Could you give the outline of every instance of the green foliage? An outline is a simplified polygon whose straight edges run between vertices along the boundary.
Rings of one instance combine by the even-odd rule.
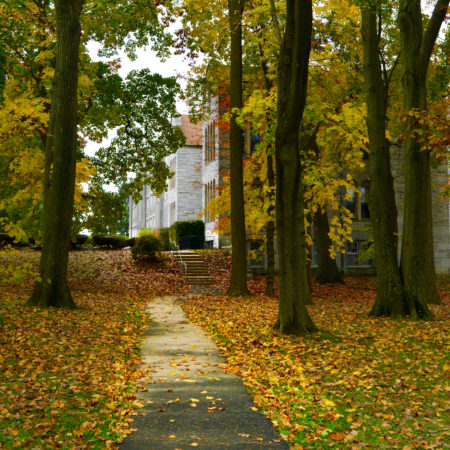
[[[117,127],[117,135],[112,141],[109,147],[100,149],[93,161],[104,183],[124,184],[127,194],[133,194],[136,201],[140,199],[140,192],[144,185],[148,185],[155,194],[161,194],[166,189],[166,181],[170,174],[170,170],[165,162],[164,158],[174,152],[184,144],[185,139],[181,130],[171,125],[171,118],[176,116],[176,95],[179,89],[175,78],[165,78],[158,74],[151,74],[148,68],[140,71],[131,71],[125,81],[115,80],[117,87],[106,102],[115,112],[115,123],[110,124]],[[133,180],[128,177],[129,171],[134,173]]]
[[[152,229],[150,228],[141,228],[138,233],[138,237],[141,237],[150,235],[154,235],[154,233]]]
[[[6,67],[6,55],[3,49],[0,46],[0,104],[2,104],[4,99],[3,92],[5,86],[6,74],[5,65]]]
[[[170,227],[169,234],[171,240],[175,242],[180,248],[185,249],[187,248],[198,249],[204,248],[204,243],[205,225],[202,220],[197,220],[195,221],[180,221],[176,222]]]
[[[127,246],[132,247],[134,247],[137,239],[136,237],[132,237],[127,240]]]
[[[164,251],[174,250],[175,248],[174,244],[170,241],[170,232],[169,228],[163,228],[159,230],[159,238],[161,241],[162,247]]]
[[[72,238],[71,241],[71,246],[73,249],[78,248],[80,248],[84,246],[88,243],[89,236],[81,234],[78,234],[78,235]]]
[[[118,192],[109,192],[104,190],[99,177],[95,176],[88,193],[83,196],[87,202],[87,211],[83,214],[82,223],[83,227],[95,234],[124,234],[128,232],[129,216],[128,197],[123,186],[119,188]]]
[[[146,257],[152,260],[156,260],[157,254],[161,251],[162,247],[161,241],[155,236],[151,234],[148,234],[136,239],[135,244],[132,248],[131,252],[134,259],[136,259],[139,257]]]
[[[127,246],[128,238],[122,235],[111,235],[97,234],[92,236],[92,241],[94,245],[100,247],[104,248],[117,249],[123,248]]]

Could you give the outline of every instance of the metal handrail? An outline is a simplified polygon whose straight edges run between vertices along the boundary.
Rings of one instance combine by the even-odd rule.
[[[180,254],[179,254],[177,255],[176,255],[175,259],[179,259],[179,263],[184,269],[184,275],[188,274],[187,273],[187,266],[185,262],[183,260]],[[176,251],[179,252],[179,246],[175,243],[173,243],[176,249],[177,250],[171,250],[172,256],[174,256],[174,252]]]

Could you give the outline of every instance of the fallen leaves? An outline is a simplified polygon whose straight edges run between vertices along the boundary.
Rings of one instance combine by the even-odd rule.
[[[434,448],[443,446],[448,437],[444,418],[448,410],[445,387],[445,343],[449,332],[450,300],[448,293],[443,293],[444,306],[432,307],[439,320],[431,322],[394,321],[387,319],[374,319],[366,317],[376,295],[374,277],[348,277],[344,286],[313,286],[314,305],[308,308],[314,321],[320,328],[320,332],[304,338],[279,335],[271,329],[277,315],[277,301],[263,296],[264,280],[257,277],[248,284],[255,297],[243,299],[224,296],[197,296],[184,299],[184,308],[191,320],[200,325],[212,335],[227,357],[228,363],[225,370],[241,377],[250,390],[256,403],[271,419],[293,448],[315,448],[367,446],[401,448],[405,446]],[[217,282],[217,286],[226,286],[226,274]]]
[[[145,321],[144,305],[153,296],[175,291],[182,292],[183,282],[169,263],[164,270],[155,272],[135,265],[127,252],[84,251],[71,253],[69,273],[72,293],[79,308],[75,311],[29,308],[25,304],[32,286],[31,277],[27,289],[11,281],[1,284],[0,290],[0,448],[38,448],[111,447],[131,432],[132,412],[143,405],[136,397],[137,381],[141,375],[140,340]],[[39,256],[38,252],[22,251],[16,255],[36,269]]]

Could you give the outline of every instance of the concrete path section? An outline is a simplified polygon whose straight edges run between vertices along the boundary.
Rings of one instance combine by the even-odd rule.
[[[239,377],[224,373],[220,367],[225,362],[214,342],[205,334],[201,328],[188,322],[186,316],[174,297],[157,298],[148,305],[148,312],[151,317],[146,331],[143,352],[143,359],[152,369],[151,378],[144,381],[144,392],[138,393],[145,406],[132,424],[137,430],[127,437],[121,446],[121,450],[160,449],[182,450],[194,448],[205,449],[256,449],[265,448],[288,449],[287,445],[274,430],[270,421],[258,411]]]

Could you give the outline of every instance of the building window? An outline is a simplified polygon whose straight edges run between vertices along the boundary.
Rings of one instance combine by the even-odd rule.
[[[347,191],[347,195],[352,196],[345,201],[345,206],[351,213],[353,218],[359,220],[366,220],[370,218],[369,208],[368,201],[370,181],[366,180],[358,187],[359,193],[355,193],[352,189]]]
[[[170,161],[169,166],[170,171],[174,173],[174,174],[170,180],[169,187],[170,189],[174,189],[176,186],[176,157],[175,157]]]
[[[214,180],[205,185],[205,210],[211,204],[212,200],[216,197],[215,193],[216,189],[216,181]],[[216,217],[214,211],[208,210],[205,213],[205,221],[206,223],[210,222],[215,221]]]
[[[176,204],[175,202],[171,202],[170,204],[169,211],[169,226],[173,224],[176,220]]]
[[[372,267],[373,263],[372,260],[364,261],[360,260],[361,252],[366,249],[366,245],[367,245],[365,241],[357,240],[352,241],[354,242],[347,242],[346,248],[345,261],[345,267]]]
[[[351,190],[349,190],[348,192],[347,190],[347,195],[352,196],[346,200],[346,207],[351,213],[353,218],[355,218],[357,217],[356,212],[356,198],[355,191]]]
[[[209,124],[205,128],[205,162],[208,163],[214,160],[215,158],[216,131],[214,122]]]

